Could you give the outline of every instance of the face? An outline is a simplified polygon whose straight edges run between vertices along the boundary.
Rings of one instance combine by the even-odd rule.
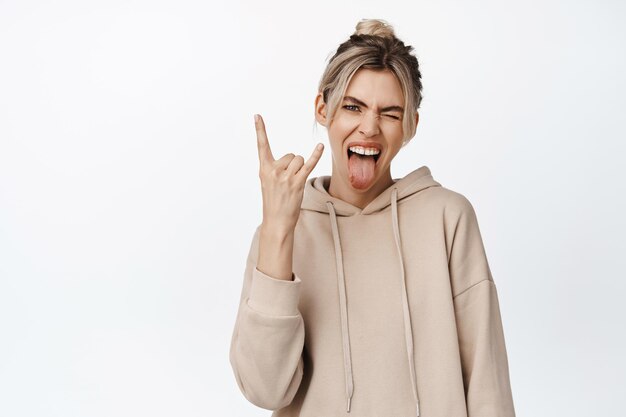
[[[338,107],[332,122],[328,124],[325,105],[321,92],[316,99],[316,120],[327,128],[333,160],[333,172],[331,182],[344,187],[344,194],[351,192],[364,193],[369,191],[380,192],[393,183],[390,172],[390,164],[401,148],[403,137],[402,122],[403,116],[404,98],[400,83],[394,74],[388,70],[360,69],[354,74]],[[367,159],[360,160],[354,155],[355,161],[350,160],[349,148],[357,144],[369,148],[377,148],[380,153],[373,164]],[[416,121],[419,116],[415,113]]]

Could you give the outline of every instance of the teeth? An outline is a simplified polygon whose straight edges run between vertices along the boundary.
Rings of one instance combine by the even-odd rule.
[[[363,155],[378,155],[381,151],[375,148],[365,148],[361,146],[352,146],[348,148],[350,151]]]

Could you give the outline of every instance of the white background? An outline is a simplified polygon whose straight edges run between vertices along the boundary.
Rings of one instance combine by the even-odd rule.
[[[625,2],[603,0],[458,1],[234,2],[212,5],[204,1],[1,1],[0,6],[0,416],[34,416],[268,416],[272,413],[248,403],[238,389],[227,356],[251,235],[261,220],[262,209],[253,113],[263,114],[275,157],[291,152],[308,156],[318,140],[328,145],[312,176],[330,174],[330,151],[323,126],[314,131],[313,102],[326,61],[362,18],[385,18],[406,43],[414,46],[423,71],[424,95],[416,138],[393,160],[392,175],[396,179],[425,164],[441,184],[463,194],[474,204],[499,295],[517,416],[613,416],[623,413],[622,396],[626,383],[624,297],[626,286],[624,169],[626,109]]]

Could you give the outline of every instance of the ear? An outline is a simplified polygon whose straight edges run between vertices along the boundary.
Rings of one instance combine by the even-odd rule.
[[[415,125],[411,135],[412,138],[414,136],[417,130],[417,128],[419,121],[419,114],[416,110],[415,115]]]
[[[320,91],[316,97],[315,102],[315,117],[318,123],[319,123],[325,127],[327,122],[326,115],[326,104],[323,99],[323,95]]]

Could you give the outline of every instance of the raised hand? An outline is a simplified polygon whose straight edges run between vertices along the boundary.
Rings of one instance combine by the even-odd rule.
[[[303,197],[306,180],[318,162],[323,152],[324,145],[320,142],[315,148],[312,154],[306,162],[302,156],[289,153],[276,160],[271,151],[266,132],[264,122],[260,115],[255,115],[255,122],[259,160],[260,164],[259,173],[261,183],[263,202],[263,224],[279,229],[285,232],[292,232],[295,228],[298,218]]]

